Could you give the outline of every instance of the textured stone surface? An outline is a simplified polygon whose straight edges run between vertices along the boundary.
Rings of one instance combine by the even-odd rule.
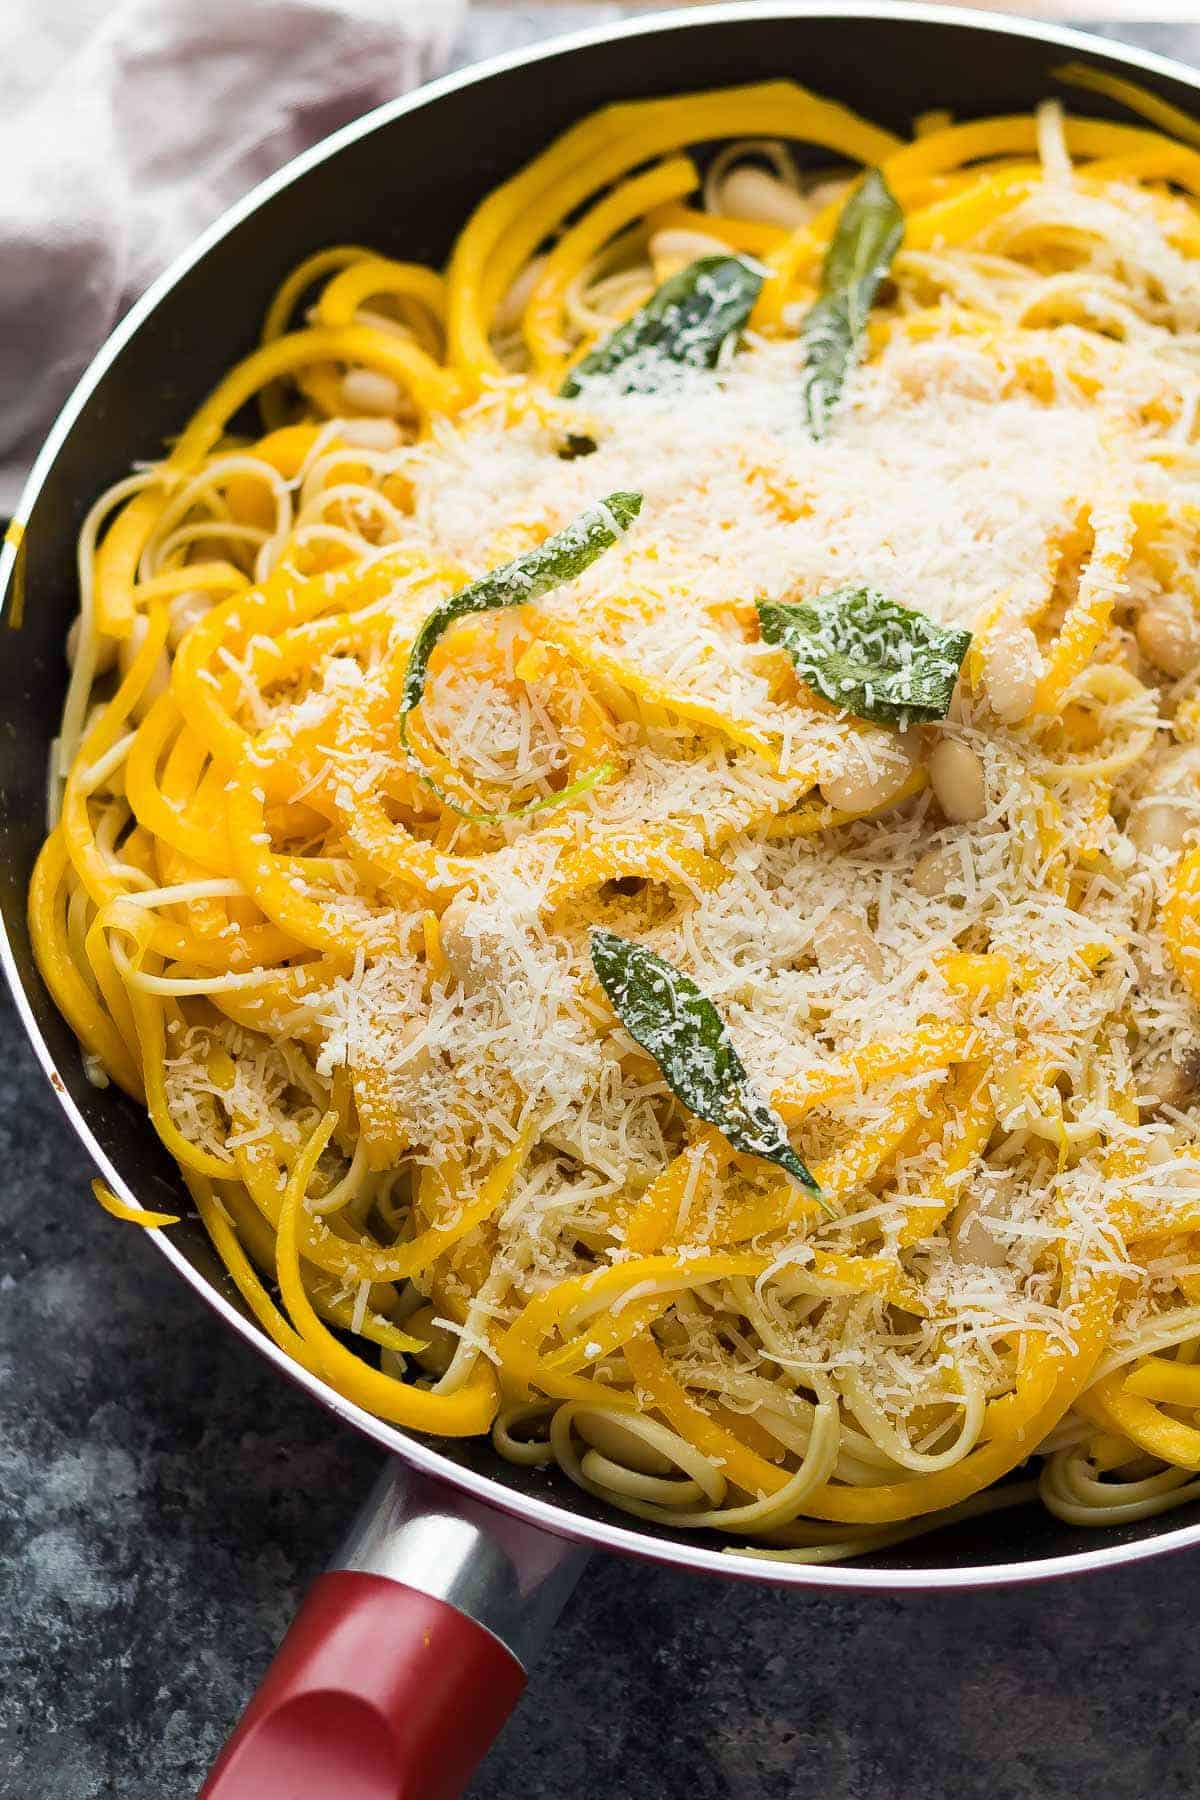
[[[299,1599],[371,1479],[377,1452],[338,1427],[214,1322],[138,1232],[107,1220],[87,1198],[88,1170],[23,1042],[12,1009],[0,1000],[0,1800],[189,1800]],[[471,1790],[472,1800],[632,1800],[1077,1800],[1182,1800],[1199,1792],[1200,1675],[1190,1650],[1199,1562],[1179,1556],[1083,1581],[971,1596],[827,1597],[736,1586],[631,1564],[598,1561],[589,1572],[519,1710]],[[480,16],[462,53],[483,55],[625,9],[571,5]],[[1171,27],[1127,33],[1160,49],[1189,48],[1194,34]]]

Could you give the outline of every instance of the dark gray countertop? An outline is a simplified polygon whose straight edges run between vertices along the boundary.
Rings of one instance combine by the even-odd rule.
[[[88,1164],[73,1143],[6,1001],[0,1007],[0,1800],[189,1800],[299,1601],[370,1481],[378,1456],[221,1330],[138,1231],[113,1225],[87,1198]],[[1200,1558],[1179,1555],[1084,1581],[974,1595],[842,1598],[746,1588],[610,1560],[592,1565],[512,1722],[470,1792],[474,1800],[678,1800],[1077,1800],[1168,1800],[1200,1794],[1200,1673],[1191,1649]],[[625,8],[568,6],[481,16],[466,48],[480,55]],[[1120,33],[1177,54],[1197,38],[1190,28],[1150,27]]]

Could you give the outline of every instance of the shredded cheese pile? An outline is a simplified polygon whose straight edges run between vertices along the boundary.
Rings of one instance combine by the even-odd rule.
[[[789,82],[612,107],[569,132],[477,209],[444,275],[345,246],[317,253],[283,284],[257,351],[222,383],[166,457],[100,497],[81,534],[81,614],[31,918],[41,972],[81,1041],[90,1074],[143,1100],[248,1308],[290,1354],[370,1412],[435,1435],[484,1433],[514,1461],[548,1465],[627,1512],[803,1561],[851,1555],[1034,1491],[1000,1479],[1039,1454],[1036,1490],[1052,1512],[1079,1524],[1132,1520],[1192,1498],[1200,1465],[1200,962],[1200,453],[1200,152],[1144,128],[1040,114],[929,127],[905,144]],[[758,630],[757,602],[812,600],[850,583],[973,633],[948,718],[902,731],[839,713]],[[820,1185],[824,1203],[690,1114],[612,1010],[588,957],[595,926],[652,948],[699,984]],[[565,373],[685,264],[731,250],[767,272],[743,340],[661,386],[559,397]],[[802,410],[803,320],[858,164],[879,165],[904,211],[904,239],[827,433],[814,442]],[[421,623],[471,580],[539,545],[616,489],[642,494],[641,515],[587,571],[533,603],[460,620],[437,642],[421,702],[400,738],[403,677]],[[687,146],[725,143],[705,181]],[[257,394],[266,435],[238,428]]]

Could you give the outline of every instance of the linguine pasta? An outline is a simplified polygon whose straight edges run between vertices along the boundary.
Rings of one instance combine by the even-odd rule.
[[[1156,130],[1062,114],[920,122],[905,142],[789,82],[613,106],[573,128],[478,206],[442,274],[349,244],[319,251],[283,282],[257,350],[224,379],[164,457],[103,494],[82,527],[71,675],[30,908],[38,964],[97,1081],[144,1103],[246,1305],[277,1344],[351,1400],[398,1425],[442,1435],[487,1433],[510,1460],[548,1466],[627,1513],[804,1561],[848,1556],[1032,1495],[1072,1524],[1120,1524],[1191,1500],[1200,1470],[1200,688],[1200,276],[1200,152]],[[651,951],[735,1055],[708,1110],[596,959],[596,943]],[[868,660],[956,645],[941,701],[910,713],[868,672],[855,703],[832,637],[809,646],[832,686],[794,651],[818,606],[852,589]],[[868,203],[877,207],[870,279],[838,287],[837,250]],[[748,319],[706,340],[707,269]],[[860,622],[890,602],[925,617],[916,650],[892,610],[888,650]],[[736,1144],[722,1110],[733,1091],[759,1108]],[[668,343],[665,293],[691,309],[687,338]],[[587,548],[562,578],[556,533]],[[821,417],[802,403],[823,357]],[[637,380],[611,375],[636,339]]]

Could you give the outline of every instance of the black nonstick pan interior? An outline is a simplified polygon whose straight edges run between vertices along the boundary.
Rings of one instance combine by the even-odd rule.
[[[19,570],[25,593],[20,629],[0,629],[0,906],[10,946],[12,973],[31,1031],[102,1153],[148,1208],[186,1205],[175,1169],[139,1108],[114,1089],[98,1091],[85,1080],[74,1039],[35,974],[25,919],[25,892],[44,828],[46,766],[67,679],[62,644],[75,602],[75,536],[91,500],[140,458],[153,458],[224,370],[253,347],[265,306],[284,273],[313,249],[334,242],[362,242],[407,259],[442,263],[459,224],[482,196],[563,128],[607,101],[790,76],[902,133],[921,110],[949,105],[960,117],[1025,110],[1052,93],[1093,116],[1128,117],[1098,98],[1065,90],[1053,78],[1054,67],[1077,56],[1136,78],[1178,106],[1200,112],[1200,82],[1156,58],[1134,65],[1112,45],[995,20],[923,9],[795,13],[754,6],[661,17],[605,39],[588,38],[439,84],[418,102],[385,109],[301,160],[202,245],[101,357],[64,414],[27,513]],[[864,1561],[884,1586],[890,1570],[939,1571],[1012,1564],[1030,1576],[1048,1559],[1121,1560],[1131,1546],[1159,1538],[1181,1544],[1200,1532],[1184,1511],[1100,1535],[1071,1529],[1038,1509],[1024,1507],[912,1542]],[[576,1531],[614,1517],[564,1480],[502,1462],[487,1442],[459,1441],[434,1446],[471,1486],[482,1476],[510,1494],[549,1503],[576,1517]],[[171,1232],[174,1243],[201,1277],[232,1301],[235,1296],[193,1217]],[[661,1554],[656,1528],[623,1517],[607,1540]]]

